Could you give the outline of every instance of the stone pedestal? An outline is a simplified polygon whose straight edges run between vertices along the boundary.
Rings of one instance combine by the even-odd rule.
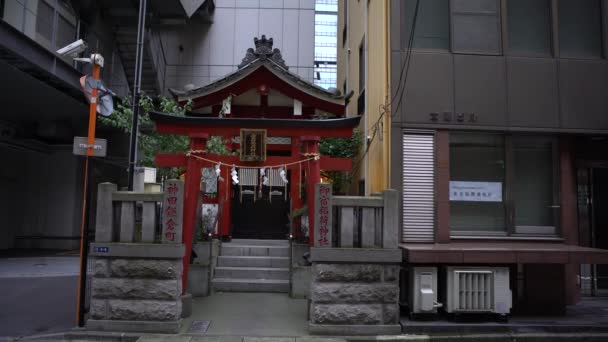
[[[313,334],[334,335],[375,335],[400,334],[401,330],[399,323],[399,274],[401,258],[401,252],[397,249],[346,249],[312,248],[311,257],[313,262],[312,275],[309,333]]]
[[[163,245],[157,244],[93,243],[90,257],[94,258],[90,313],[86,325],[91,329],[108,331],[149,332],[159,332],[174,333],[179,332],[182,312],[182,260],[185,248],[180,244]]]

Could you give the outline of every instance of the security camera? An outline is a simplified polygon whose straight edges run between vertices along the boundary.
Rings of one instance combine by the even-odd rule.
[[[87,49],[87,44],[81,39],[78,40],[56,51],[56,53],[60,55],[61,56],[75,56]]]

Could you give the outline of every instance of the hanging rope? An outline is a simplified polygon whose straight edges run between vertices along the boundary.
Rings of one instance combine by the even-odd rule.
[[[242,168],[251,168],[251,166],[230,164],[224,163],[220,161],[208,159],[195,154],[208,153],[204,150],[191,150],[186,152],[186,156],[205,161],[217,165],[217,164],[231,167]],[[304,153],[303,156],[308,158],[301,160],[285,164],[269,165],[265,165],[264,168],[276,168],[285,167],[289,166],[303,163],[308,162],[312,160],[318,161],[320,159],[320,155],[317,153]]]

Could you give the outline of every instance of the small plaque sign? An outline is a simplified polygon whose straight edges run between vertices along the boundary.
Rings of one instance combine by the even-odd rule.
[[[450,187],[450,201],[486,202],[503,202],[502,189],[502,182],[478,182],[456,181],[450,181],[449,185]]]
[[[241,129],[240,134],[241,149],[240,158],[241,161],[266,161],[266,129]]]
[[[74,137],[73,148],[73,155],[87,155],[87,151],[89,147],[92,147],[93,152],[92,156],[99,157],[105,157],[107,150],[107,139],[96,139],[93,145],[89,146],[87,137]]]
[[[108,253],[109,251],[109,247],[101,246],[95,246],[93,250],[96,253]]]

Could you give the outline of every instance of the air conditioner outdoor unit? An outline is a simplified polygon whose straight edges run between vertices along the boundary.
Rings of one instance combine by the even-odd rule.
[[[437,314],[437,308],[441,306],[441,305],[437,303],[437,267],[412,267],[410,271],[410,287],[411,291],[410,296],[410,310],[412,315],[421,314]]]
[[[501,315],[505,315],[509,314],[512,304],[512,296],[509,284],[509,268],[505,267],[447,267],[447,283],[445,289],[446,293],[445,300],[445,308],[447,313],[495,313]]]

